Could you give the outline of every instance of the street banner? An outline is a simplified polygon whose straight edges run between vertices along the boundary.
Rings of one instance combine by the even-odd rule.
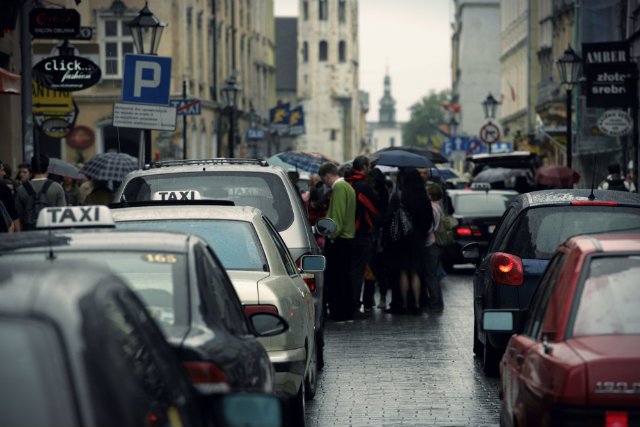
[[[291,110],[289,117],[289,136],[295,136],[302,135],[306,133],[303,107],[304,106],[300,105]]]
[[[588,108],[626,108],[633,107],[636,102],[637,80],[636,64],[631,61],[629,44],[623,40],[619,42],[591,43],[583,43],[582,48],[584,75],[586,79],[586,102]]]
[[[289,134],[289,125],[290,103],[280,103],[275,107],[270,109],[270,122],[272,127],[276,132],[280,136],[285,136]]]

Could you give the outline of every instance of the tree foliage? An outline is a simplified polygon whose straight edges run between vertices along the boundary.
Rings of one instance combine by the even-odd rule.
[[[450,102],[450,90],[445,90],[436,93],[433,89],[428,95],[423,97],[420,101],[412,105],[410,108],[411,113],[410,120],[403,125],[403,146],[424,146],[427,148],[432,148],[432,141],[439,139],[442,135],[437,126],[447,123],[449,119],[442,105]]]

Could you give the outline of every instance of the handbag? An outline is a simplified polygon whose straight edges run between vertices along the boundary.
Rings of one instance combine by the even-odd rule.
[[[410,214],[406,211],[401,202],[398,207],[394,213],[391,223],[390,230],[390,235],[392,242],[396,243],[403,240],[409,236],[413,231],[413,221]]]
[[[442,216],[438,226],[434,232],[436,243],[439,247],[445,247],[450,246],[454,244],[453,232],[453,228],[457,225],[458,221],[454,217],[450,216]]]

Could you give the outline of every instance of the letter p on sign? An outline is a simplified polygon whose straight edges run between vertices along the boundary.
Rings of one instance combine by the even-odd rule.
[[[133,55],[129,54],[125,55],[123,79],[122,94],[122,101],[130,103],[161,105],[168,105],[170,101],[171,61],[171,57],[162,57],[151,55]]]

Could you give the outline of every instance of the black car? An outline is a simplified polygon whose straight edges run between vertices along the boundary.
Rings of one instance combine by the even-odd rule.
[[[591,194],[589,190],[568,189],[539,191],[519,195],[508,207],[497,226],[485,255],[482,259],[478,243],[471,243],[463,249],[464,258],[477,264],[474,279],[474,353],[482,356],[484,372],[491,375],[497,374],[498,364],[511,334],[486,332],[482,328],[483,310],[490,309],[526,310],[549,261],[560,244],[570,236],[580,234],[631,230],[640,228],[640,195],[626,192],[608,191],[595,191]]]
[[[83,207],[46,208],[41,212],[38,225],[52,229],[7,235],[0,241],[0,269],[8,269],[11,264],[18,261],[28,261],[34,263],[72,260],[77,263],[98,262],[108,267],[121,276],[140,298],[159,325],[167,340],[171,344],[197,389],[204,395],[232,391],[259,392],[274,392],[275,373],[266,350],[255,336],[272,336],[286,331],[288,325],[282,317],[274,314],[261,315],[249,323],[233,285],[212,249],[199,237],[178,232],[146,231],[117,231],[112,228],[99,229],[89,228],[67,229],[62,226],[81,226],[83,221],[88,226],[114,226],[108,207]],[[264,322],[273,324],[261,332]]]
[[[511,201],[519,194],[514,190],[493,190],[488,188],[473,186],[472,189],[446,189],[454,211],[455,225],[452,230],[453,244],[442,248],[442,263],[445,270],[451,272],[455,264],[468,263],[462,255],[462,249],[467,243],[478,242],[481,253],[485,251],[492,236],[495,228],[502,215]]]
[[[205,425],[194,399],[193,391],[157,327],[135,294],[112,271],[94,263],[58,260],[52,263],[43,258],[41,262],[15,259],[0,266],[0,350],[0,426],[85,426],[166,425],[180,423],[185,426]]]

